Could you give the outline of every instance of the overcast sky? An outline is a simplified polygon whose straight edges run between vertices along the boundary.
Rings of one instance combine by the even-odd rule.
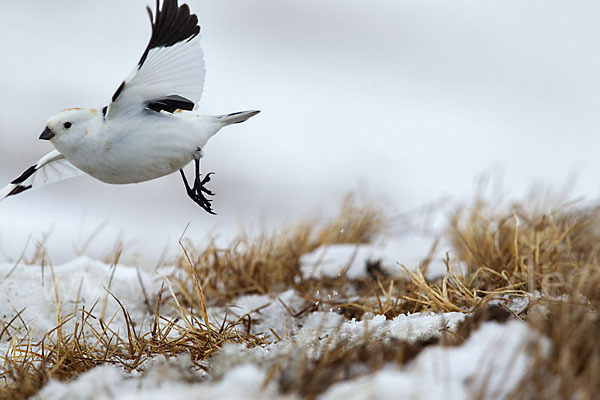
[[[0,203],[0,259],[18,256],[31,233],[34,239],[52,227],[48,249],[56,260],[70,257],[75,246],[105,219],[109,223],[98,239],[97,248],[107,247],[120,231],[135,254],[173,244],[190,221],[190,235],[199,243],[205,232],[225,236],[239,221],[254,226],[294,219],[318,209],[332,210],[346,192],[364,186],[373,198],[400,212],[447,195],[457,200],[470,196],[478,176],[490,170],[501,174],[508,196],[516,196],[539,182],[554,187],[578,177],[572,193],[596,199],[600,185],[599,136],[600,4],[592,1],[409,1],[395,0],[347,1],[188,1],[200,20],[207,70],[206,87],[199,110],[210,115],[257,108],[264,112],[246,123],[224,129],[206,146],[203,169],[217,172],[211,186],[217,193],[213,206],[220,216],[208,216],[188,198],[177,174],[139,185],[110,186],[85,176],[30,192]],[[102,107],[136,63],[147,42],[150,29],[144,1],[37,1],[8,2],[0,15],[0,32],[6,53],[0,66],[0,179],[7,183],[52,148],[37,139],[49,115],[68,107]]]

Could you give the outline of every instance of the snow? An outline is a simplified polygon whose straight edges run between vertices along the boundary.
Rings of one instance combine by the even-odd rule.
[[[490,322],[482,325],[461,347],[430,347],[424,350],[410,365],[403,369],[389,367],[381,370],[370,376],[366,376],[352,381],[336,384],[321,396],[321,400],[343,400],[404,398],[419,399],[470,399],[474,398],[497,399],[505,398],[515,386],[526,371],[529,365],[526,347],[534,334],[525,322],[511,321],[505,324]]]
[[[369,262],[375,262],[379,261],[382,271],[391,276],[399,277],[407,275],[401,265],[411,270],[418,268],[429,255],[433,240],[416,235],[406,235],[398,237],[387,237],[375,240],[373,244],[339,244],[322,246],[309,253],[305,254],[301,257],[301,269],[304,277],[317,279],[338,277],[344,274],[350,279],[358,279],[367,277],[367,271],[366,267]],[[447,269],[439,250],[433,253],[428,269],[427,277],[431,278],[444,275]]]
[[[220,321],[226,311],[232,320],[252,316],[251,333],[264,335],[271,344],[252,348],[237,344],[225,344],[211,359],[202,362],[208,372],[194,366],[185,354],[168,359],[159,357],[145,361],[142,372],[127,373],[119,367],[110,365],[97,367],[68,382],[51,381],[34,397],[41,400],[60,399],[160,399],[177,397],[200,399],[254,399],[297,398],[293,395],[283,396],[278,392],[277,383],[268,372],[283,359],[298,366],[306,359],[316,360],[328,349],[340,343],[350,344],[370,340],[389,342],[395,340],[410,342],[440,337],[443,331],[453,331],[467,315],[460,313],[424,313],[400,315],[388,321],[384,316],[365,314],[362,320],[348,320],[332,310],[308,312],[299,317],[291,315],[305,306],[306,301],[292,289],[274,296],[250,295],[237,297],[226,307],[213,307],[208,310],[210,317]],[[428,346],[411,362],[403,367],[387,365],[377,372],[333,385],[321,395],[320,399],[405,398],[426,399],[447,398],[468,399],[483,390],[486,399],[504,398],[516,384],[527,368],[529,360],[525,347],[530,339],[536,336],[524,322],[511,321],[505,324],[490,322],[484,324],[461,345],[456,347]],[[84,304],[88,310],[96,302],[96,315],[106,299],[106,315],[118,314],[111,327],[116,330],[125,329],[118,304],[106,294],[106,287],[120,300],[140,327],[149,319],[139,278],[150,296],[156,293],[163,279],[161,275],[137,271],[135,267],[123,265],[113,266],[81,256],[70,263],[42,269],[38,266],[0,264],[0,291],[3,295],[0,310],[4,322],[23,309],[22,317],[30,330],[12,333],[19,338],[27,334],[37,341],[56,324],[56,293],[63,315]],[[0,354],[8,351],[8,335],[0,344]]]
[[[126,329],[119,304],[108,294],[107,289],[120,300],[131,315],[132,319],[141,324],[147,314],[145,300],[139,279],[143,282],[145,288],[149,295],[155,293],[160,287],[159,280],[142,271],[137,271],[134,267],[119,265],[115,267],[84,257],[80,257],[67,264],[52,267],[48,266],[43,267],[26,265],[0,264],[0,320],[8,321],[22,309],[21,317],[27,325],[28,333],[33,341],[38,341],[49,331],[57,325],[57,304],[63,316],[84,306],[89,312],[95,304],[94,315],[103,316],[105,321],[117,314],[111,325],[112,330]],[[21,336],[24,328],[18,320],[12,326],[21,329]],[[74,321],[65,325],[68,332]],[[11,339],[8,334],[2,340]]]
[[[120,307],[108,291],[121,301],[138,327],[142,327],[149,317],[141,282],[151,302],[163,283],[162,276],[139,270],[134,267],[119,264],[115,267],[86,257],[79,257],[71,262],[58,266],[40,266],[0,264],[0,291],[3,295],[0,301],[0,315],[4,321],[8,321],[20,311],[32,340],[38,341],[57,324],[57,303],[62,316],[84,306],[88,311],[95,305],[94,314],[102,317],[106,321],[116,314],[111,327],[115,332],[125,328]],[[394,335],[393,332],[402,330],[406,336],[419,335],[422,330],[418,324],[428,324],[424,331],[443,325],[442,317],[434,315],[400,316],[392,321],[383,321],[377,315],[368,321],[345,321],[343,317],[333,311],[306,313],[307,318],[296,318],[291,315],[307,306],[307,301],[293,290],[287,290],[274,297],[263,295],[240,296],[227,307],[214,307],[208,310],[210,315],[220,322],[227,315],[231,322],[248,315],[252,318],[251,332],[276,340],[272,330],[280,337],[296,336],[302,327],[309,337],[319,331],[340,329],[351,334],[354,325],[361,326],[370,325],[369,329],[383,330],[381,336]],[[445,316],[452,322],[461,319],[463,315],[450,313]],[[24,330],[19,321],[15,321],[11,328],[19,328],[22,334]],[[72,325],[73,321],[65,325],[66,330]],[[5,335],[2,340],[8,340],[10,335]],[[334,292],[329,297],[336,297]]]
[[[230,317],[229,320],[234,321],[238,318],[248,314],[252,318],[251,333],[256,334],[263,334],[267,337],[275,339],[274,335],[269,331],[272,329],[281,337],[290,336],[296,334],[299,327],[300,321],[292,316],[283,304],[291,310],[299,311],[303,307],[306,301],[293,290],[288,290],[279,294],[276,298],[266,295],[257,295],[241,296],[235,299],[234,305],[227,308],[227,313]],[[223,316],[224,312],[217,309],[212,309],[218,320]]]
[[[221,381],[201,384],[188,381],[198,379],[191,371],[189,363],[180,360],[179,362],[171,362],[165,361],[150,369],[146,375],[137,379],[125,375],[115,367],[105,366],[94,368],[74,381],[69,383],[51,382],[35,397],[40,400],[49,400],[53,399],[70,400],[160,400],[173,398],[190,399],[254,399],[277,398],[276,390],[273,384],[261,387],[267,375],[264,371],[252,365],[242,365],[232,368]],[[167,371],[167,376],[161,373]]]
[[[454,329],[465,318],[465,314],[455,313],[449,313],[439,314],[431,313],[404,315],[388,320],[383,316],[375,316],[370,319],[362,321],[352,320],[348,321],[339,314],[332,312],[312,312],[305,318],[296,322],[297,329],[295,335],[286,337],[264,348],[256,348],[246,349],[243,345],[229,344],[223,348],[223,352],[217,355],[211,365],[213,372],[217,377],[223,375],[231,368],[241,363],[250,362],[261,365],[276,361],[286,356],[294,355],[300,358],[305,356],[311,359],[317,359],[324,351],[335,347],[338,343],[357,344],[365,340],[375,340],[390,341],[394,339],[411,342],[433,338],[439,338],[443,329]],[[272,317],[274,321],[283,314],[277,314]]]
[[[383,399],[396,398],[427,399],[469,399],[479,395],[487,399],[504,399],[530,365],[525,349],[533,333],[524,322],[512,321],[505,324],[491,322],[483,324],[461,347],[428,347],[411,363],[403,368],[388,366],[373,374],[337,384],[318,397],[323,400]],[[249,399],[292,398],[278,395],[273,382],[264,385],[268,372],[255,360],[243,357],[233,360],[236,364],[230,365],[218,380],[212,381],[192,370],[191,363],[182,356],[175,359],[154,361],[143,375],[137,377],[124,373],[116,367],[106,366],[95,368],[69,383],[52,382],[41,391],[36,398],[41,399],[112,399],[116,400],[180,398],[208,399],[212,398],[231,399],[245,398]],[[238,346],[225,346],[220,358],[240,355]],[[268,352],[268,347],[255,352]],[[355,330],[361,330],[360,325],[354,325]]]

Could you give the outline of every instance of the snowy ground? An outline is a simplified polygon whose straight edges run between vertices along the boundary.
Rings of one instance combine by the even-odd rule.
[[[444,348],[438,347],[426,350],[406,368],[387,367],[373,374],[335,385],[321,395],[321,399],[384,399],[401,398],[424,399],[469,399],[479,393],[484,393],[484,398],[495,399],[502,398],[510,392],[528,367],[528,360],[524,350],[531,332],[525,323],[511,322],[503,325],[491,322],[484,325],[463,345],[457,348]],[[105,366],[96,368],[69,383],[52,382],[40,392],[37,399],[159,399],[178,397],[198,399],[234,399],[295,398],[294,396],[279,396],[275,385],[271,383],[264,387],[268,371],[261,367],[260,358],[265,357],[274,358],[287,353],[290,346],[297,346],[293,339],[287,339],[282,343],[255,350],[253,355],[241,353],[239,348],[225,348],[218,362],[217,369],[223,362],[235,360],[235,365],[227,364],[227,370],[220,379],[211,379],[193,371],[191,363],[184,357],[168,360],[155,360],[149,363],[143,376],[122,373],[118,368]],[[439,316],[434,324],[425,317],[422,322],[417,318],[410,324],[413,332],[421,330],[421,334],[434,335],[441,325],[443,319],[452,321],[457,316]],[[383,324],[398,336],[410,338],[402,323],[391,321]],[[360,324],[346,326],[348,332],[355,332],[358,336],[363,328]]]
[[[69,382],[50,381],[35,398],[42,399],[160,399],[177,397],[200,399],[231,399],[298,398],[295,394],[282,395],[269,372],[284,359],[292,372],[305,358],[316,359],[328,349],[340,343],[351,345],[367,340],[385,343],[426,341],[455,330],[466,314],[458,313],[401,315],[391,320],[379,315],[364,315],[361,321],[347,319],[333,311],[314,311],[295,319],[288,310],[299,310],[305,301],[291,289],[276,295],[250,295],[236,298],[226,307],[209,307],[208,314],[217,322],[228,316],[230,321],[247,314],[253,318],[251,333],[265,337],[270,344],[252,348],[239,344],[227,344],[204,364],[206,370],[196,368],[185,354],[169,359],[159,357],[147,361],[142,365],[143,372],[126,373],[119,367],[107,365],[97,367]],[[502,398],[510,392],[527,369],[529,361],[525,348],[534,334],[525,323],[514,320],[507,323],[486,322],[458,347],[429,346],[403,368],[391,363],[373,374],[359,373],[356,378],[333,385],[320,395],[320,399],[376,399],[399,398],[430,399],[467,399],[479,394],[488,399]],[[112,266],[82,256],[69,263],[52,267],[0,264],[0,292],[4,294],[0,306],[1,321],[9,321],[18,311],[29,331],[13,329],[0,340],[1,354],[10,354],[13,337],[30,337],[35,343],[57,324],[56,310],[59,303],[62,315],[85,306],[88,311],[95,305],[94,314],[107,319],[115,316],[110,328],[121,333],[127,332],[119,304],[107,294],[107,289],[120,300],[129,313],[137,328],[142,330],[151,323],[152,315],[145,302],[146,296],[154,298],[166,278],[169,268],[160,269],[156,274],[125,265]],[[340,265],[351,265],[347,272],[357,277],[366,275],[365,262],[374,256],[391,257],[392,241],[382,246],[351,247],[343,245],[317,250],[303,258],[303,268],[319,274],[338,274]],[[173,315],[173,310],[164,309],[164,316]],[[64,326],[69,331],[73,321]]]

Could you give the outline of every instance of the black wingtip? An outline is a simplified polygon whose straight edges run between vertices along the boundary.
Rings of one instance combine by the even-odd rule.
[[[7,197],[11,196],[16,195],[25,191],[32,188],[32,185],[18,185],[14,187],[6,196]]]
[[[161,9],[158,0],[156,1],[156,13],[155,17],[149,7],[147,9],[151,20],[152,30],[152,34],[149,42],[138,64],[138,68],[142,66],[146,59],[150,50],[159,47],[169,47],[178,43],[191,40],[199,34],[200,30],[197,16],[191,13],[188,6],[185,4],[179,6],[177,0],[164,0]]]
[[[25,171],[17,178],[12,181],[11,184],[20,184],[22,183],[35,173],[37,169],[35,164],[34,165],[30,167]]]
[[[124,88],[125,86],[125,81],[123,81],[115,92],[112,97],[112,102],[115,102]]]

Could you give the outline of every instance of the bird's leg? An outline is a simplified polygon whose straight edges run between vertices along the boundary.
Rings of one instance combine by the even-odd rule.
[[[194,190],[189,186],[187,179],[183,170],[184,169],[179,169],[180,173],[183,179],[186,190],[189,196],[193,198],[194,194]]]
[[[196,162],[196,176],[194,182],[194,187],[190,187],[184,172],[183,169],[180,169],[180,173],[183,179],[185,187],[189,197],[206,211],[211,214],[216,215],[212,209],[210,204],[211,200],[209,200],[204,196],[203,191],[208,191],[212,196],[212,192],[202,186],[211,179],[207,176],[203,181],[200,181],[199,170],[199,160],[195,160]]]

